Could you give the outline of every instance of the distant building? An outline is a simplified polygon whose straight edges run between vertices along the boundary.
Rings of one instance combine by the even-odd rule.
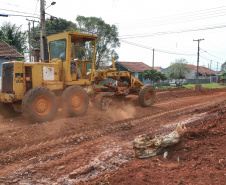
[[[203,66],[199,66],[198,72],[200,77],[209,77],[210,75],[212,76],[216,76],[220,74],[220,72],[212,70],[208,68]],[[193,65],[186,65],[187,67],[191,69],[191,71],[190,72],[186,72],[185,74],[185,78],[188,79],[194,79],[196,78],[197,70],[197,66]]]
[[[149,70],[153,68],[148,65],[142,62],[123,62],[117,61],[119,62],[115,62],[115,64],[117,71],[127,71],[131,72],[134,77],[139,79],[139,80],[145,84],[150,84],[150,80],[144,80],[142,76],[142,72],[149,69]],[[154,68],[158,71],[160,71],[163,69],[160,67],[156,67]]]
[[[163,73],[164,69],[162,67],[158,66],[153,68],[156,69],[158,71]]]

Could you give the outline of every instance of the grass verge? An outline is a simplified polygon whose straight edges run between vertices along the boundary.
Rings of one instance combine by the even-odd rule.
[[[202,88],[225,88],[226,86],[226,85],[221,85],[218,83],[209,83],[205,84],[199,84],[202,85]],[[173,87],[168,85],[158,85],[154,87],[157,89],[163,89],[176,88],[180,88],[181,86]],[[194,89],[195,84],[184,84],[186,85],[182,85],[182,87],[184,87],[190,89]]]

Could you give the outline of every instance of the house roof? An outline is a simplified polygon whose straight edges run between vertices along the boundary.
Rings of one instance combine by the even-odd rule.
[[[0,57],[5,57],[20,58],[24,58],[24,56],[20,54],[20,53],[15,50],[10,46],[6,43],[4,41],[0,40]]]
[[[124,67],[130,71],[133,72],[140,72],[148,69],[152,69],[152,67],[151,67],[146,64],[142,62],[118,62],[120,61],[116,62],[116,64],[118,64]]]
[[[221,73],[216,71],[215,71],[203,66],[199,66],[199,73],[203,75],[210,75],[210,73],[216,75]],[[194,71],[197,71],[197,66],[193,65],[186,65],[186,66]]]
[[[156,67],[153,68],[157,70],[161,69],[161,67],[160,66],[156,66]]]
[[[109,68],[109,66],[100,66],[98,67],[102,70],[105,70]]]

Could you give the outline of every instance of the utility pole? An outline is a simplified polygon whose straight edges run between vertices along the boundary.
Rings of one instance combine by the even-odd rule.
[[[217,63],[217,72],[218,70],[218,61]]]
[[[41,24],[40,37],[40,42],[41,40],[40,44],[41,58],[41,59],[44,63],[44,37],[46,36],[45,27],[45,3],[44,1],[46,0],[40,0],[40,19],[41,23],[40,26]]]
[[[192,41],[197,41],[198,43],[198,47],[197,60],[197,70],[196,81],[196,85],[198,85],[198,76],[199,72],[198,74],[199,66],[199,54],[200,46],[199,48],[200,42],[201,41],[205,39],[197,39],[199,40],[194,40]]]
[[[29,60],[31,63],[31,40],[30,27],[30,20],[28,23],[28,29],[29,43]]]
[[[32,37],[34,41],[35,39],[35,35],[34,26],[34,22],[40,22],[38,21],[26,19],[28,22],[29,20],[28,27],[28,32],[29,46],[29,59],[31,63],[31,31],[30,24],[31,26],[30,20],[33,24],[33,32]]]
[[[154,69],[154,48],[153,50],[153,54],[152,65],[152,69]],[[152,84],[154,87],[154,81],[152,79]]]
[[[210,83],[212,83],[211,74],[211,69],[212,59],[210,62]]]

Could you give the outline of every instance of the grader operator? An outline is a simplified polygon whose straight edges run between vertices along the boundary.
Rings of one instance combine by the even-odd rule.
[[[22,113],[33,122],[40,122],[49,121],[53,119],[58,111],[58,107],[61,106],[63,112],[68,116],[77,116],[85,114],[88,108],[89,100],[88,94],[83,88],[83,86],[93,85],[110,78],[119,82],[127,81],[127,86],[121,87],[112,83],[101,88],[93,87],[92,90],[93,91],[92,95],[96,96],[95,100],[96,104],[102,107],[106,107],[106,103],[102,97],[123,94],[125,95],[139,92],[139,101],[142,106],[150,106],[154,99],[155,93],[154,88],[149,85],[142,88],[143,84],[139,80],[135,78],[128,72],[117,72],[113,61],[113,68],[101,71],[95,71],[95,60],[96,44],[98,36],[88,34],[73,32],[69,31],[49,36],[47,36],[47,40],[49,56],[49,62],[28,62],[12,61],[3,63],[2,68],[2,86],[0,96],[0,114],[5,117],[11,117],[20,115]],[[86,50],[87,46],[89,46],[89,50]],[[77,58],[78,54],[81,58]],[[58,97],[62,100],[58,101]]]

